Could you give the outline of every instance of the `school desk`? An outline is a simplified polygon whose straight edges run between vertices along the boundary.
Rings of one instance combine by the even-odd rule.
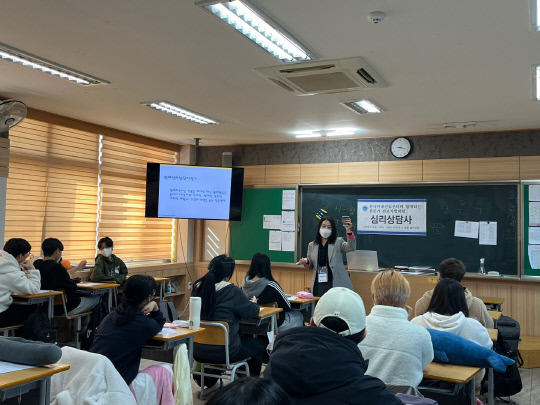
[[[257,328],[262,325],[268,323],[270,324],[270,330],[267,332],[271,332],[274,337],[277,333],[277,314],[283,311],[283,308],[264,307],[260,307],[260,311],[258,316],[250,320],[240,320],[240,328],[243,332],[252,333],[257,333]],[[264,335],[266,336],[266,332]]]
[[[53,374],[59,373],[67,370],[71,367],[66,364],[58,363],[41,367],[35,367],[28,369],[2,374],[0,374],[0,403],[10,398],[18,397],[28,392],[33,389],[38,388],[40,393],[39,405],[48,405],[50,402],[50,379]]]
[[[121,286],[119,285],[121,284],[102,282],[81,282],[77,284],[77,288],[89,292],[93,295],[103,295],[108,294],[108,311],[111,312],[113,297],[116,305],[116,288]]]
[[[502,312],[497,311],[493,311],[489,310],[491,311],[487,311],[490,316],[494,322],[494,326],[496,329],[497,323],[501,317],[502,316]]]
[[[491,305],[495,306],[496,310],[500,312],[502,311],[502,305],[505,301],[504,298],[490,297],[477,297],[479,298],[487,305]]]
[[[170,279],[165,277],[153,277],[156,282],[158,285],[159,290],[159,294],[158,296],[161,302],[163,300],[165,293],[165,284],[170,281]],[[128,275],[125,280],[130,279],[128,278],[132,275]]]
[[[460,385],[465,385],[471,405],[475,405],[476,401],[474,378],[483,368],[431,362],[424,370],[423,373],[424,378],[455,383],[453,392],[448,392],[449,395],[456,395]],[[440,392],[440,389],[423,386],[421,382],[419,389],[436,392]]]
[[[294,300],[289,300],[290,303],[292,308],[301,310],[308,309],[308,312],[311,318],[313,316],[315,305],[315,303],[321,298],[319,297],[315,297],[307,299],[300,298],[296,296]],[[290,295],[291,297],[294,295]]]
[[[181,327],[174,329],[173,333],[157,334],[142,347],[145,349],[149,349],[167,351],[183,343],[187,344],[188,353],[190,368],[191,368],[193,361],[193,343],[195,335],[205,330],[204,328],[200,328],[197,330],[193,330]]]
[[[488,333],[492,342],[496,342],[497,340],[498,334],[498,330],[494,328],[487,328]]]
[[[37,294],[12,294],[13,300],[13,304],[20,305],[32,305],[36,304],[47,303],[48,307],[48,317],[52,320],[54,316],[54,297],[63,293],[59,291],[44,290],[40,290]]]

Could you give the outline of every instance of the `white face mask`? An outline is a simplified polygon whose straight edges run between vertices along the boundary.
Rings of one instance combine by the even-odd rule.
[[[105,248],[101,250],[102,255],[105,257],[110,257],[112,254],[112,250],[114,249],[110,248]]]
[[[332,232],[332,230],[328,229],[321,228],[319,231],[319,232],[322,237],[327,239],[327,238],[331,236]]]

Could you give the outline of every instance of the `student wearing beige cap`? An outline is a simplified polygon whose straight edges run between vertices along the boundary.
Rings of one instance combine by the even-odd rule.
[[[291,329],[278,335],[264,377],[275,381],[289,394],[294,405],[343,404],[383,404],[388,405],[403,403],[388,391],[382,381],[377,378],[366,375],[367,365],[357,345],[366,336],[365,323],[366,318],[364,305],[360,296],[348,288],[334,287],[322,296],[316,307],[311,323],[311,327],[300,327]]]

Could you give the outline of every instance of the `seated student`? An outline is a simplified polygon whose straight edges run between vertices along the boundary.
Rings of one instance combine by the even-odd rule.
[[[467,304],[463,287],[458,281],[448,278],[439,281],[435,288],[429,305],[425,313],[414,318],[410,321],[426,328],[445,331],[456,334],[491,350],[493,343],[489,336],[487,329],[477,320],[469,317]],[[484,375],[484,370],[475,377],[475,386],[478,388]]]
[[[108,281],[120,284],[124,283],[125,280],[128,273],[128,270],[124,262],[114,254],[112,254],[113,250],[113,243],[112,239],[108,237],[105,237],[100,239],[97,246],[100,252],[95,259],[95,264],[90,276],[90,280],[96,282],[101,282]]]
[[[240,337],[239,330],[239,320],[244,319],[252,319],[257,317],[260,309],[254,299],[248,300],[240,288],[229,282],[234,272],[235,262],[233,258],[222,255],[215,257],[210,261],[207,274],[194,283],[192,296],[201,297],[201,320],[210,321],[226,321],[229,326],[229,354],[231,363],[242,359],[250,358],[247,362],[252,376],[259,376],[266,344],[262,339],[250,337]],[[198,361],[208,363],[214,362],[219,363],[225,362],[224,351],[221,346],[209,345],[194,343],[194,358]]]
[[[477,320],[484,326],[487,328],[493,328],[494,324],[492,319],[488,313],[485,305],[481,299],[474,297],[470,291],[467,288],[463,287],[467,304],[469,314],[468,316]],[[438,281],[448,278],[461,282],[466,272],[466,268],[463,262],[455,258],[449,258],[441,261],[438,277]],[[415,309],[415,317],[424,314],[427,310],[434,290],[429,290],[416,302]]]
[[[312,327],[303,327],[291,329],[278,335],[267,367],[264,373],[265,378],[271,379],[280,385],[290,396],[294,405],[359,404],[383,404],[387,405],[402,404],[400,400],[390,393],[382,381],[366,374],[368,365],[357,346],[366,336],[365,311],[362,299],[359,295],[345,287],[334,287],[322,296],[317,305],[311,323]]]
[[[281,387],[271,380],[255,377],[247,377],[245,378],[240,378],[220,389],[207,403],[207,405],[291,405],[293,404],[289,396]]]
[[[443,279],[437,283],[427,310],[424,314],[415,317],[410,321],[426,328],[447,331],[463,337],[489,349],[491,349],[493,343],[490,338],[486,328],[475,319],[469,317],[469,312],[463,288],[460,283],[452,279]]]
[[[277,303],[278,307],[284,309],[277,320],[277,324],[280,332],[294,327],[303,326],[303,316],[302,311],[292,310],[287,296],[277,282],[273,279],[271,271],[270,259],[266,254],[260,253],[256,253],[252,258],[251,264],[248,272],[243,282],[242,289],[245,294],[248,298],[255,297],[258,304],[268,304],[273,302]]]
[[[35,269],[31,261],[26,259],[30,256],[31,246],[26,240],[20,238],[12,238],[5,243],[3,250],[0,250],[0,327],[5,327],[19,324],[23,324],[25,319],[35,310],[35,306],[23,305],[12,305],[13,300],[11,296],[12,293],[27,294],[35,294],[39,292],[40,288],[40,275],[39,271]]]
[[[154,300],[157,289],[157,285],[153,277],[144,275],[134,275],[127,280],[125,284],[123,302],[114,311],[107,315],[98,328],[90,351],[101,354],[109,358],[122,377],[134,390],[139,403],[148,403],[141,400],[145,386],[144,381],[147,377],[146,372],[150,367],[138,373],[143,345],[150,339],[162,330],[165,319],[157,304]],[[165,392],[168,398],[172,398],[172,371],[170,372],[170,379],[165,386],[171,386],[170,392]]]
[[[47,238],[42,243],[43,259],[39,259],[34,262],[34,266],[40,271],[41,277],[41,288],[45,290],[56,290],[63,289],[66,297],[66,308],[69,315],[73,315],[89,311],[97,305],[100,300],[100,296],[85,296],[81,297],[77,295],[77,283],[71,277],[74,273],[83,269],[87,261],[82,261],[75,267],[68,270],[60,264],[64,247],[61,241],[55,238]],[[56,313],[63,313],[63,309],[60,307],[54,309]]]
[[[430,335],[425,329],[418,325],[411,323],[408,319],[410,307],[405,304],[410,296],[410,286],[405,277],[397,271],[387,270],[378,274],[373,280],[371,287],[371,294],[374,306],[366,319],[366,328],[369,332],[366,337],[359,345],[363,357],[369,361],[367,374],[378,378],[388,385],[410,387],[416,388],[423,378],[423,369],[433,360],[434,354]]]

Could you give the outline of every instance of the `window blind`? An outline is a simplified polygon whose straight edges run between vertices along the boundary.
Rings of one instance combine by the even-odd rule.
[[[10,170],[7,184],[5,240],[15,237],[21,237],[30,241],[33,255],[41,255],[41,241],[48,237],[55,237],[61,240],[65,248],[63,257],[73,262],[84,260],[94,261],[96,230],[99,136],[93,133],[27,118],[24,122],[10,131]]]
[[[98,227],[98,239],[105,236],[111,237],[114,242],[114,252],[124,260],[170,259],[175,255],[176,246],[175,244],[176,226],[175,220],[145,218],[146,172],[146,162],[176,163],[178,158],[178,151],[174,149],[166,149],[105,135],[101,137],[100,180]]]

